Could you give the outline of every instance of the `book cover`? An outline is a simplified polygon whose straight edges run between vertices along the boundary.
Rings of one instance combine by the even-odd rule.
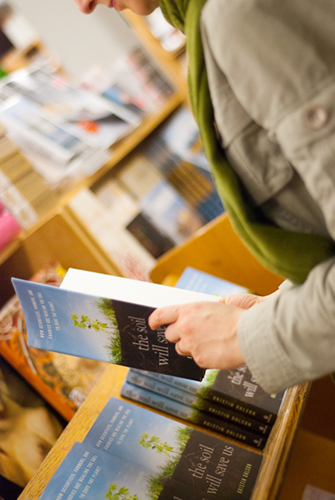
[[[118,180],[136,201],[143,214],[158,228],[166,234],[175,244],[180,243],[188,237],[192,236],[205,222],[178,191],[174,188],[148,159],[143,153],[136,153],[126,164],[120,171],[118,175]]]
[[[94,191],[99,200],[107,207],[110,218],[123,229],[125,229],[136,238],[141,245],[155,258],[159,257],[174,246],[174,242],[156,225],[142,212],[138,204],[130,194],[117,179],[112,178],[99,184]]]
[[[203,413],[208,414],[213,418],[222,420],[231,425],[240,427],[244,429],[263,436],[268,436],[272,427],[231,409],[202,398],[200,398],[196,395],[160,381],[152,377],[149,377],[139,370],[130,369],[126,376],[126,382],[148,390],[187,406],[191,409],[185,411],[193,415],[200,411]],[[192,409],[197,410],[192,414]]]
[[[202,379],[204,370],[197,365],[192,358],[178,355],[173,344],[165,338],[165,326],[153,331],[148,324],[148,318],[152,311],[159,305],[209,300],[217,300],[212,296],[150,283],[96,273],[71,269],[66,275],[60,289],[46,285],[13,278],[13,284],[20,301],[26,321],[28,333],[28,343],[31,347],[64,353],[97,360],[198,380]]]
[[[28,345],[27,331],[26,324],[18,297],[14,295],[0,310],[0,354],[22,377],[26,379],[35,390],[68,421],[72,418],[87,396],[105,369],[107,364],[98,361],[34,348]],[[65,271],[58,262],[52,262],[44,267],[30,279],[40,283],[46,283],[57,288],[61,284]]]
[[[234,498],[249,499],[256,480],[262,459],[262,455],[215,436],[197,430],[189,426],[132,404],[112,397],[107,403],[88,433],[84,440],[85,444],[125,460],[130,460],[140,465],[144,464],[151,472],[195,488],[207,494],[210,498],[229,499]]]
[[[269,394],[262,389],[254,378],[246,365],[243,365],[235,369],[227,370],[206,370],[205,374],[202,381],[189,381],[173,376],[169,376],[162,374],[150,373],[146,373],[146,375],[156,378],[165,383],[181,389],[195,395],[196,397],[208,400],[238,412],[243,415],[250,417],[268,425],[273,425],[276,419],[286,391],[274,394]]]
[[[258,449],[262,450],[266,444],[267,436],[262,436],[232,423],[229,421],[216,416],[212,413],[207,413],[191,406],[181,403],[176,400],[171,399],[158,393],[125,381],[122,386],[121,391],[121,396],[167,413],[183,420],[197,424],[202,427],[210,429],[215,432]]]
[[[89,498],[104,498],[111,500],[208,500],[210,496],[182,483],[172,480],[160,473],[154,474],[143,465],[139,465],[131,461],[123,459],[117,456],[110,455],[93,448],[84,443],[76,442],[71,449],[53,476],[40,497],[40,500],[58,499],[69,500],[76,498],[82,499]]]
[[[186,267],[185,269],[176,283],[175,286],[179,288],[201,292],[222,297],[230,294],[243,293],[249,292],[246,288],[218,277],[212,275],[191,267]]]

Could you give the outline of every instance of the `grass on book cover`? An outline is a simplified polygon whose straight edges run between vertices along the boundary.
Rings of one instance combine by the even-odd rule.
[[[262,458],[259,454],[219,438],[197,430],[185,424],[180,423],[127,402],[111,398],[91,428],[84,441],[88,445],[104,452],[145,466],[152,474],[158,484],[171,480],[181,483],[201,491],[210,498],[223,500],[237,497],[243,500],[249,499],[254,486]]]
[[[173,344],[165,339],[165,326],[152,331],[148,324],[148,317],[155,308],[122,301],[89,295],[13,278],[13,283],[25,316],[28,334],[28,343],[31,347],[65,353],[111,363],[197,380],[201,380],[205,371],[190,358],[178,355]]]
[[[210,497],[205,497],[202,492],[170,479],[158,478],[144,465],[140,465],[116,456],[110,455],[91,447],[85,443],[76,442],[57,470],[40,497],[40,500],[46,500],[53,499],[57,500],[90,499],[95,498],[111,500],[209,500]]]
[[[242,365],[234,369],[223,370],[211,369],[206,370],[205,374],[202,381],[186,380],[176,376],[146,372],[141,374],[160,380],[165,383],[190,393],[201,400],[205,399],[233,410],[267,424],[273,425],[275,421],[284,398],[285,391],[273,394],[266,393],[255,379],[246,365]]]

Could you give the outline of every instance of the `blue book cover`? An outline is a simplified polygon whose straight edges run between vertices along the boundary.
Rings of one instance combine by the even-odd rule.
[[[267,440],[267,436],[262,436],[239,426],[212,414],[204,412],[200,410],[171,399],[160,394],[125,381],[122,386],[121,391],[121,396],[146,405],[152,408],[158,409],[183,420],[197,424],[202,427],[210,429],[218,433],[240,442],[261,450],[263,450]]]
[[[180,301],[209,300],[217,300],[209,296],[175,289],[170,287],[112,276],[71,269],[66,275],[60,288],[13,278],[13,283],[24,313],[28,334],[28,344],[32,347],[128,366],[198,380],[202,379],[204,372],[191,358],[178,355],[173,344],[165,339],[165,326],[153,331],[148,324],[148,317],[157,306]]]
[[[77,442],[73,446],[49,482],[38,500],[46,500],[100,499],[115,500],[208,500],[209,496],[175,481],[165,477],[161,473],[154,474],[143,465],[139,465],[133,462],[97,450],[84,443]]]
[[[194,415],[199,411],[209,414],[213,418],[218,418],[234,426],[238,426],[244,429],[264,436],[268,436],[272,427],[239,412],[215,403],[203,398],[200,398],[195,394],[190,393],[172,385],[167,384],[153,377],[146,375],[143,371],[134,369],[129,369],[126,376],[125,381],[129,383],[180,403],[184,406],[187,405],[189,409],[183,409],[189,415]],[[259,448],[260,443],[256,443]],[[194,419],[190,421],[196,422]]]
[[[186,267],[175,285],[175,287],[213,295],[220,296],[225,296],[230,294],[243,293],[249,292],[246,288],[236,284],[220,278],[191,267]]]
[[[85,438],[84,443],[104,452],[146,467],[154,474],[158,474],[203,492],[213,498],[217,498],[221,500],[234,498],[249,499],[256,480],[262,459],[262,455],[201,431],[125,401],[121,401],[112,397],[107,403]]]

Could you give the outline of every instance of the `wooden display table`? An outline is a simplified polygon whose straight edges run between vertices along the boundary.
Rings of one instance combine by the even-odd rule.
[[[59,465],[76,441],[82,441],[110,397],[116,397],[121,399],[120,394],[121,387],[128,368],[110,364],[82,406],[68,425],[34,477],[23,491],[18,500],[37,500],[41,494]],[[264,459],[251,500],[273,500],[278,497],[279,487],[283,477],[293,440],[306,399],[310,384],[302,384],[287,391],[276,422],[263,453]]]

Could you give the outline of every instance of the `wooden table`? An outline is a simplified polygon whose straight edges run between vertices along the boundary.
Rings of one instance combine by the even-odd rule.
[[[66,428],[46,458],[38,472],[25,488],[18,500],[37,500],[60,464],[76,441],[82,441],[110,397],[116,397],[121,399],[120,394],[121,387],[128,368],[114,365],[109,365],[88,397]],[[279,489],[284,473],[292,443],[309,390],[309,384],[303,384],[292,388],[287,391],[276,422],[263,452],[263,462],[251,500],[273,500],[277,498]]]

